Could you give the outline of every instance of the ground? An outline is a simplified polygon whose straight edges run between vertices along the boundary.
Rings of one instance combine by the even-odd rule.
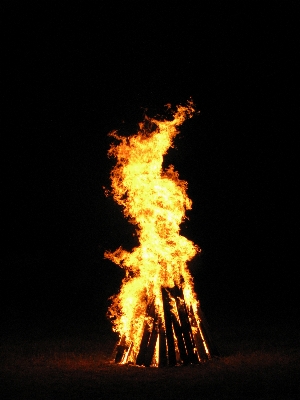
[[[101,334],[76,332],[50,337],[41,334],[35,335],[12,335],[2,337],[1,352],[1,399],[117,399],[121,398],[138,399],[267,399],[298,399],[300,392],[299,382],[300,374],[300,349],[297,337],[297,331],[291,327],[289,336],[285,334],[287,326],[270,326],[258,328],[246,322],[243,326],[232,327],[228,329],[224,326],[215,335],[222,357],[211,360],[201,365],[179,366],[171,368],[147,368],[126,365],[122,366],[112,363],[115,342],[115,336],[109,333]]]

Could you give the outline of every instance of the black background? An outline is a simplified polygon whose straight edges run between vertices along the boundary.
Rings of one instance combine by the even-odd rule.
[[[68,8],[55,2],[42,2],[32,5],[7,2],[3,5],[4,74],[2,138],[3,183],[1,276],[2,318],[5,328],[14,329],[24,325],[61,327],[65,325],[104,327],[109,296],[118,291],[123,271],[103,257],[104,250],[132,246],[132,229],[113,200],[104,196],[103,186],[109,186],[109,174],[114,162],[106,157],[111,140],[106,135],[114,128],[125,134],[135,133],[146,109],[149,116],[164,115],[166,103],[183,104],[191,97],[201,113],[185,123],[166,159],[188,183],[188,194],[194,203],[181,232],[199,245],[203,251],[191,264],[196,290],[209,319],[221,317],[229,321],[260,320],[296,320],[298,313],[298,203],[296,199],[297,177],[299,97],[297,83],[298,68],[297,61],[298,46],[296,2],[254,2],[247,3],[216,2],[209,7],[201,2],[144,3],[72,2]]]

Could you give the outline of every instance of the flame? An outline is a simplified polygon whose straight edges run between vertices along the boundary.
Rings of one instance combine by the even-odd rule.
[[[114,199],[123,209],[124,215],[136,228],[139,245],[128,252],[121,247],[114,251],[106,251],[104,256],[125,269],[126,273],[119,293],[112,298],[112,304],[108,313],[112,321],[114,330],[119,333],[125,347],[131,350],[126,352],[126,361],[135,361],[142,338],[145,323],[153,323],[153,317],[146,311],[152,301],[156,311],[163,321],[163,302],[161,288],[171,288],[176,285],[182,288],[186,306],[193,309],[193,314],[197,315],[198,300],[194,291],[193,282],[187,264],[200,250],[198,246],[180,234],[180,224],[186,219],[186,211],[191,209],[192,203],[187,194],[187,182],[180,179],[172,164],[163,170],[163,157],[172,146],[174,139],[179,132],[178,128],[187,118],[191,118],[195,112],[194,104],[190,100],[186,106],[179,105],[172,113],[173,120],[160,120],[146,117],[139,125],[139,132],[129,137],[120,136],[116,131],[110,132],[110,136],[117,140],[118,144],[112,144],[107,155],[116,159],[116,164],[111,172],[111,193]],[[157,363],[159,337],[156,348],[154,364]]]

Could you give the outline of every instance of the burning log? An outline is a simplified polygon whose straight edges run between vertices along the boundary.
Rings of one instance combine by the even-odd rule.
[[[172,317],[170,307],[168,292],[163,288],[161,290],[162,292],[163,306],[165,321],[166,338],[167,342],[166,344],[168,351],[168,361],[170,366],[174,366],[176,363],[176,357],[175,344],[173,330],[172,321]]]
[[[197,363],[209,359],[215,352],[205,319],[201,312],[193,286],[193,281],[186,264],[201,250],[193,242],[180,235],[180,224],[185,220],[185,211],[191,209],[192,202],[187,195],[187,182],[182,181],[172,165],[163,169],[163,157],[173,145],[173,141],[178,132],[177,127],[195,112],[191,100],[186,107],[179,105],[173,115],[173,120],[161,120],[146,118],[139,126],[139,133],[130,137],[121,137],[114,131],[110,135],[119,141],[119,145],[112,145],[108,154],[116,158],[117,162],[111,173],[112,194],[116,202],[122,206],[124,214],[136,227],[139,245],[130,252],[120,248],[112,252],[107,251],[104,256],[126,270],[126,274],[119,294],[113,297],[109,313],[114,325],[114,329],[120,336],[115,359],[117,363],[131,363],[147,366],[153,365],[162,367],[169,365]]]
[[[162,322],[160,319],[159,326],[159,355],[158,366],[160,367],[164,367],[168,365],[168,360],[170,366],[172,359],[170,355],[170,349],[168,346],[168,355],[167,352],[167,339],[166,332],[162,324]]]
[[[219,354],[209,334],[208,326],[202,310],[198,313],[203,317],[197,321],[192,309],[188,310],[186,306],[182,288],[175,286],[172,288],[161,288],[163,304],[163,321],[155,309],[154,299],[149,303],[146,312],[143,333],[135,363],[141,365],[148,367],[154,365],[161,367],[170,366],[174,366],[178,364],[197,364]],[[115,359],[115,363],[124,363],[128,358],[131,348],[125,346],[124,336],[117,347],[117,351]],[[154,358],[157,353],[157,359]]]
[[[156,341],[158,333],[157,319],[158,319],[157,315],[155,312],[155,306],[153,300],[149,305],[147,310],[144,329],[141,343],[139,352],[136,361],[136,365],[141,365],[150,366],[153,357],[155,346]],[[149,321],[150,318],[151,324]]]

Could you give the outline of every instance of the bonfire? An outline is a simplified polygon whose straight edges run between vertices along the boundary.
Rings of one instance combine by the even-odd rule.
[[[135,227],[139,245],[129,252],[121,247],[113,251],[106,251],[104,256],[126,270],[119,293],[111,298],[112,302],[108,314],[112,322],[114,331],[118,333],[120,338],[116,349],[115,362],[147,366],[160,366],[197,363],[210,359],[216,353],[194,289],[193,280],[188,268],[188,263],[200,250],[196,244],[180,234],[180,226],[186,218],[186,211],[191,209],[192,203],[187,194],[187,182],[180,179],[173,165],[163,168],[163,157],[173,145],[174,139],[179,132],[178,127],[195,114],[195,108],[191,100],[186,106],[178,105],[174,111],[170,110],[172,117],[167,119],[145,117],[139,125],[138,132],[130,137],[120,136],[115,130],[109,134],[117,142],[111,145],[108,155],[115,158],[116,163],[111,172],[111,190],[107,191],[122,208],[124,215]]]

